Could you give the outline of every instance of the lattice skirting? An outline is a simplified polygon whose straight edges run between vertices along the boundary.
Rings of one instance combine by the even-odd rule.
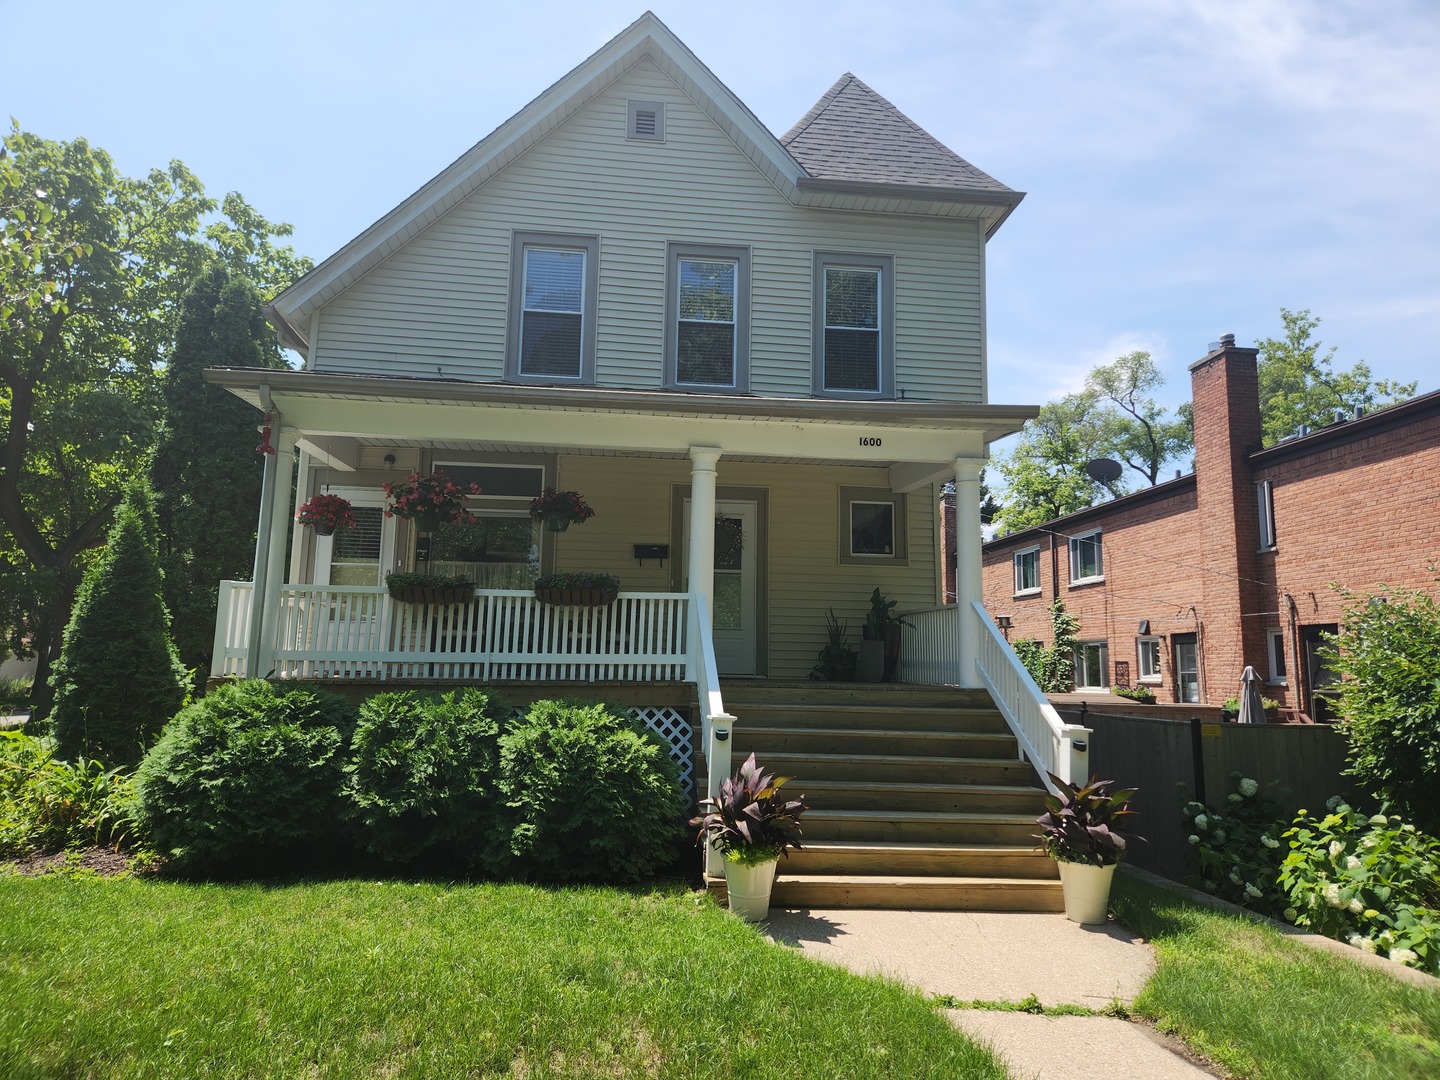
[[[676,708],[668,706],[631,706],[627,710],[631,717],[641,722],[658,737],[667,748],[670,756],[678,767],[682,788],[688,800],[692,803],[696,800],[695,767],[691,728],[685,714]],[[514,712],[517,717],[522,716],[528,711],[528,707],[515,707]]]

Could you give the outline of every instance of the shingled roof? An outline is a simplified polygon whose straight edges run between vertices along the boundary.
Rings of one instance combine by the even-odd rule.
[[[852,73],[845,73],[779,141],[812,177],[817,179],[930,187],[977,192],[1018,194],[951,151]]]

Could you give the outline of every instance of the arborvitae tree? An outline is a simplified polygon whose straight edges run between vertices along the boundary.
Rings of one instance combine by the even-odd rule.
[[[155,547],[156,526],[151,491],[141,480],[128,486],[103,554],[81,584],[52,677],[55,699],[51,720],[60,756],[71,760],[81,755],[113,765],[129,765],[139,761],[147,746],[181,707],[186,693],[187,675],[167,631],[169,622],[162,595],[162,578]]]
[[[250,283],[217,263],[204,272],[183,299],[175,347],[163,380],[164,421],[152,474],[155,488],[160,557],[165,576],[165,599],[172,617],[172,633],[182,661],[201,678],[208,674],[220,580],[248,578],[252,567],[263,464],[256,454],[258,413],[228,392],[202,380],[205,367],[278,367],[281,361],[262,316],[258,294]]]

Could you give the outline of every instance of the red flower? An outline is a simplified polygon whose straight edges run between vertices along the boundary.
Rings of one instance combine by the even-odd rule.
[[[542,495],[533,501],[529,510],[531,518],[535,520],[542,520],[553,517],[563,517],[574,523],[582,523],[595,516],[596,512],[578,491],[558,491],[552,487],[548,487],[543,490]]]
[[[296,521],[304,527],[328,526],[334,529],[355,527],[356,519],[350,502],[342,497],[329,494],[321,494],[313,497],[300,507],[296,515]]]
[[[469,496],[481,494],[481,489],[474,482],[464,488],[444,476],[443,471],[437,470],[428,475],[412,473],[401,483],[384,482],[383,489],[391,501],[385,510],[385,516],[411,519],[423,516],[434,516],[443,524],[472,524],[478,519],[465,507],[465,499]]]

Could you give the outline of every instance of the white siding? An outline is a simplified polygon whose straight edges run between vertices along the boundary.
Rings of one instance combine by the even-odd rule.
[[[752,250],[751,391],[764,395],[810,396],[812,253],[815,249],[893,254],[895,262],[897,388],[913,398],[983,401],[981,342],[983,241],[975,221],[812,209],[790,204],[697,106],[647,58],[453,211],[323,309],[311,361],[317,371],[495,380],[503,377],[511,230],[577,233],[600,236],[597,382],[604,387],[661,387],[666,241],[749,245]],[[666,103],[666,142],[627,141],[624,137],[628,97]]]

